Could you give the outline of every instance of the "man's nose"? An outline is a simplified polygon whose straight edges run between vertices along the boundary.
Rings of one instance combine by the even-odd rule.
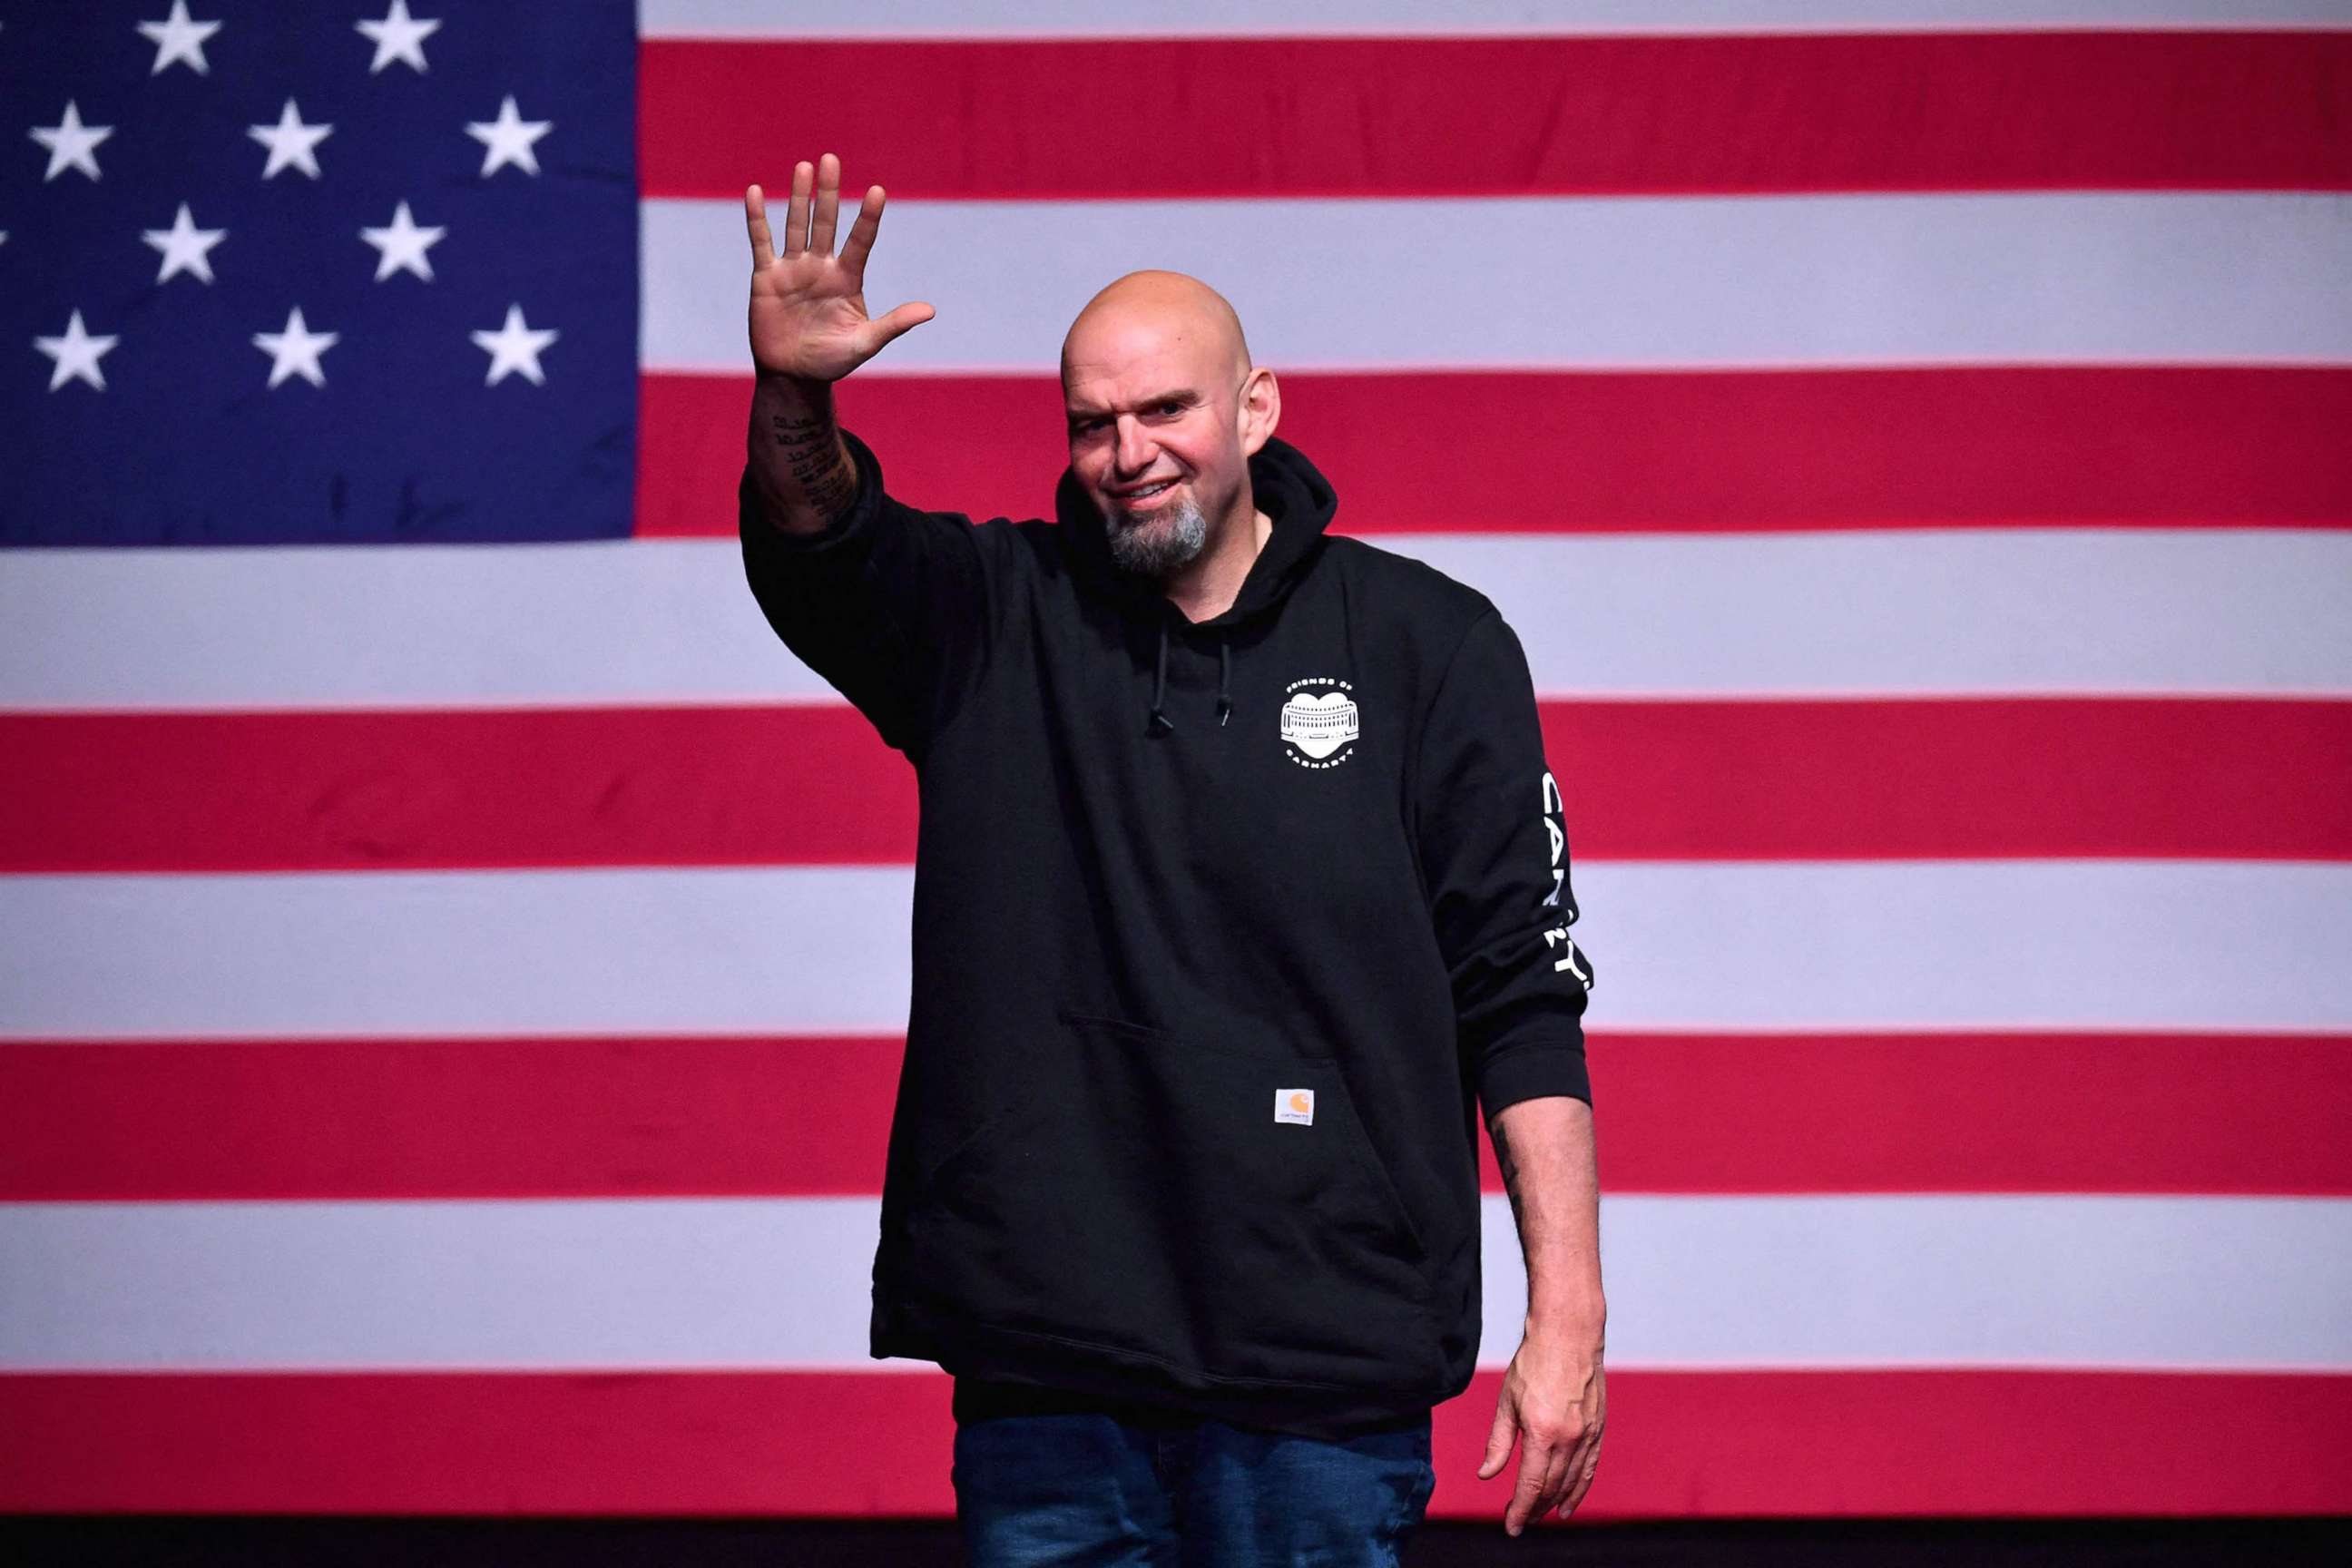
[[[1138,474],[1149,468],[1156,450],[1149,440],[1139,419],[1135,416],[1123,414],[1118,416],[1118,463],[1122,473]]]

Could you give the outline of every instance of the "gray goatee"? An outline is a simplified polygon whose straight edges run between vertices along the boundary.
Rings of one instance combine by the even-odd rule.
[[[1107,542],[1114,563],[1124,572],[1161,580],[1195,558],[1205,546],[1208,529],[1206,516],[1188,489],[1155,511],[1131,515],[1115,505],[1104,513]]]

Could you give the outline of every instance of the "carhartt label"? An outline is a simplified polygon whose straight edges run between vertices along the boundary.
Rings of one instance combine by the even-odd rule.
[[[1310,1089],[1277,1089],[1275,1105],[1275,1121],[1311,1126],[1314,1114],[1314,1091]]]

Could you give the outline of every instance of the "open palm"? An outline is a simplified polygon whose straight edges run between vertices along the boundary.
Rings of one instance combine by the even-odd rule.
[[[928,302],[908,302],[875,320],[867,312],[862,290],[864,268],[877,232],[886,195],[879,185],[868,187],[846,240],[834,254],[839,197],[839,163],[826,153],[814,169],[803,161],[794,170],[781,253],[771,237],[761,187],[753,184],[745,192],[745,210],[753,261],[748,327],[754,364],[761,373],[829,383],[845,376],[899,334],[936,314]]]

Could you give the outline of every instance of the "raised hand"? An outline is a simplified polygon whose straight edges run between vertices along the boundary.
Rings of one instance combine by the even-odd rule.
[[[761,186],[752,184],[745,192],[746,219],[753,256],[748,330],[754,363],[761,374],[829,384],[848,374],[899,334],[934,317],[932,306],[919,300],[900,305],[877,320],[869,318],[862,291],[864,268],[877,232],[886,195],[879,184],[867,188],[854,224],[837,256],[834,252],[839,195],[839,160],[828,152],[814,167],[803,161],[794,166],[781,254],[772,240]]]

